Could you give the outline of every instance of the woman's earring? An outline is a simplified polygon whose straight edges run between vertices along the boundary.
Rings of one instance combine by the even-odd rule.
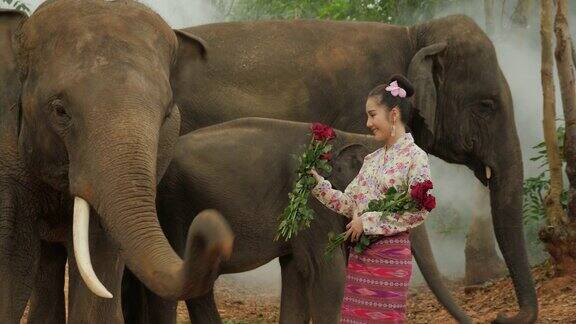
[[[395,137],[395,126],[393,123],[391,133],[391,137]]]

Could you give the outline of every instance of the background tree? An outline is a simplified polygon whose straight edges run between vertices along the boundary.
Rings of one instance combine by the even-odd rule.
[[[542,11],[541,16],[543,50],[542,55],[542,78],[544,94],[545,130],[545,137],[550,167],[550,191],[546,199],[546,207],[547,223],[540,233],[540,238],[544,243],[554,262],[557,276],[576,275],[576,211],[575,191],[576,181],[576,121],[576,112],[574,108],[576,101],[576,93],[574,87],[574,67],[567,14],[568,10],[568,4],[566,0],[557,1],[554,29],[556,38],[555,58],[560,85],[565,118],[564,150],[563,154],[566,161],[566,172],[569,182],[567,214],[559,207],[559,203],[562,186],[561,172],[558,167],[560,154],[556,152],[557,148],[554,142],[555,136],[551,134],[555,128],[555,115],[553,99],[554,94],[551,86],[551,56],[551,16],[552,0],[541,0]]]

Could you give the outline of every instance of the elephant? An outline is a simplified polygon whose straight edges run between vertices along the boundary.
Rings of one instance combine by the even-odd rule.
[[[280,323],[337,323],[339,319],[345,279],[345,253],[341,249],[331,258],[325,258],[324,253],[329,233],[344,232],[345,219],[311,198],[310,203],[317,215],[308,228],[289,240],[275,239],[282,209],[288,204],[288,196],[297,175],[298,164],[295,158],[310,141],[309,123],[253,117],[238,119],[199,129],[179,138],[172,161],[158,188],[157,205],[160,223],[171,244],[180,254],[185,250],[186,229],[199,211],[209,208],[220,210],[236,235],[231,259],[220,264],[219,274],[236,273],[254,269],[278,257],[281,265],[282,287]],[[359,171],[365,156],[382,146],[372,135],[363,135],[336,130],[337,137],[329,143],[333,146],[332,173],[328,176],[336,188],[343,190]],[[147,308],[146,317],[131,316],[127,323],[176,323],[176,305],[161,300],[151,295],[145,301],[137,298],[130,301],[130,309]],[[186,301],[192,323],[221,323],[212,289],[206,296]],[[427,237],[418,229],[413,229],[420,235],[413,235],[416,258],[420,266],[429,269],[434,262],[431,251],[426,250]],[[441,277],[436,273],[425,272],[428,281],[439,282]],[[469,318],[459,309],[458,320],[469,323]]]
[[[416,95],[408,124],[418,145],[429,153],[449,162],[468,166],[479,180],[490,188],[495,233],[514,284],[520,311],[511,318],[498,317],[497,322],[534,322],[537,317],[536,295],[526,256],[521,217],[522,186],[523,170],[510,90],[498,64],[494,48],[487,36],[470,18],[463,16],[451,16],[407,27],[374,22],[294,21],[256,22],[240,22],[204,25],[175,31],[179,45],[174,54],[174,66],[169,75],[173,101],[181,110],[181,135],[199,128],[243,117],[265,117],[306,122],[315,121],[324,122],[344,131],[359,133],[365,132],[362,106],[370,89],[395,74],[405,74],[415,85]],[[141,34],[149,34],[150,30],[142,30]]]
[[[320,121],[347,132],[365,133],[364,103],[370,90],[394,74],[405,74],[415,87],[415,97],[407,124],[414,136],[417,144],[430,154],[449,162],[466,165],[484,185],[489,187],[493,223],[497,240],[513,282],[520,311],[512,317],[498,316],[495,322],[531,323],[537,319],[538,310],[536,293],[527,258],[522,221],[523,169],[510,89],[498,63],[494,46],[488,37],[471,18],[460,15],[454,15],[409,26],[398,26],[375,22],[346,22],[313,20],[234,22],[203,25],[177,30],[180,45],[175,73],[171,74],[175,101],[182,111],[181,135],[203,127],[242,117],[264,117],[305,122]],[[209,50],[206,61],[191,60],[197,50],[193,43],[194,39],[202,39]]]
[[[183,259],[172,249],[158,223],[155,201],[157,183],[169,165],[180,128],[180,112],[174,100],[170,80],[176,59],[178,41],[174,31],[155,13],[147,7],[134,1],[74,0],[48,0],[29,17],[14,10],[0,10],[0,83],[0,279],[0,323],[19,323],[35,282],[61,272],[64,250],[69,258],[70,285],[69,322],[121,322],[120,284],[125,264],[148,288],[167,299],[185,299],[204,294],[210,288],[205,279],[215,275],[220,262],[231,253],[233,234],[221,214],[214,210],[203,210],[189,228]],[[32,319],[62,321],[63,311],[55,311],[49,319],[31,315]],[[47,296],[61,296],[51,288],[62,284],[56,280],[42,286],[50,291]],[[38,295],[31,298],[33,306],[43,299]],[[197,60],[202,60],[206,52],[198,50]],[[46,290],[38,288],[35,293],[41,294]]]

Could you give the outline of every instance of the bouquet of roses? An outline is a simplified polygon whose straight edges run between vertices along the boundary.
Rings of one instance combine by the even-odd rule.
[[[429,180],[417,183],[411,186],[409,191],[407,185],[402,186],[400,191],[393,187],[389,188],[381,199],[371,200],[368,205],[368,208],[361,213],[372,212],[381,212],[381,220],[393,224],[398,224],[398,220],[393,215],[405,212],[414,212],[426,209],[430,211],[435,208],[436,204],[435,197],[427,192],[433,188],[433,183]],[[329,242],[325,251],[325,255],[330,257],[333,253],[346,239],[346,232],[336,235],[333,234],[329,235]],[[376,235],[368,235],[362,234],[360,238],[354,247],[356,253],[360,253],[365,250],[367,246],[380,237]]]
[[[299,230],[308,227],[314,218],[314,212],[308,205],[310,190],[315,186],[316,180],[308,172],[313,168],[327,172],[331,172],[331,168],[328,163],[331,159],[331,152],[332,146],[327,143],[336,137],[334,130],[329,126],[319,123],[313,123],[311,126],[312,137],[306,149],[298,158],[297,178],[292,190],[289,194],[289,204],[283,211],[275,240],[277,240],[282,236],[286,241],[296,235]]]

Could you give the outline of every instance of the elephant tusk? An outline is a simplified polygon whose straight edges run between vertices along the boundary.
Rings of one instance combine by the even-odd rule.
[[[485,169],[486,178],[489,180],[490,180],[492,173],[492,171],[490,167],[486,166]]]
[[[78,269],[82,278],[89,289],[96,295],[103,298],[113,298],[112,294],[107,290],[97,277],[92,267],[89,249],[89,222],[90,208],[88,203],[83,199],[79,197],[75,197],[74,205],[73,226],[73,241],[74,253]]]

